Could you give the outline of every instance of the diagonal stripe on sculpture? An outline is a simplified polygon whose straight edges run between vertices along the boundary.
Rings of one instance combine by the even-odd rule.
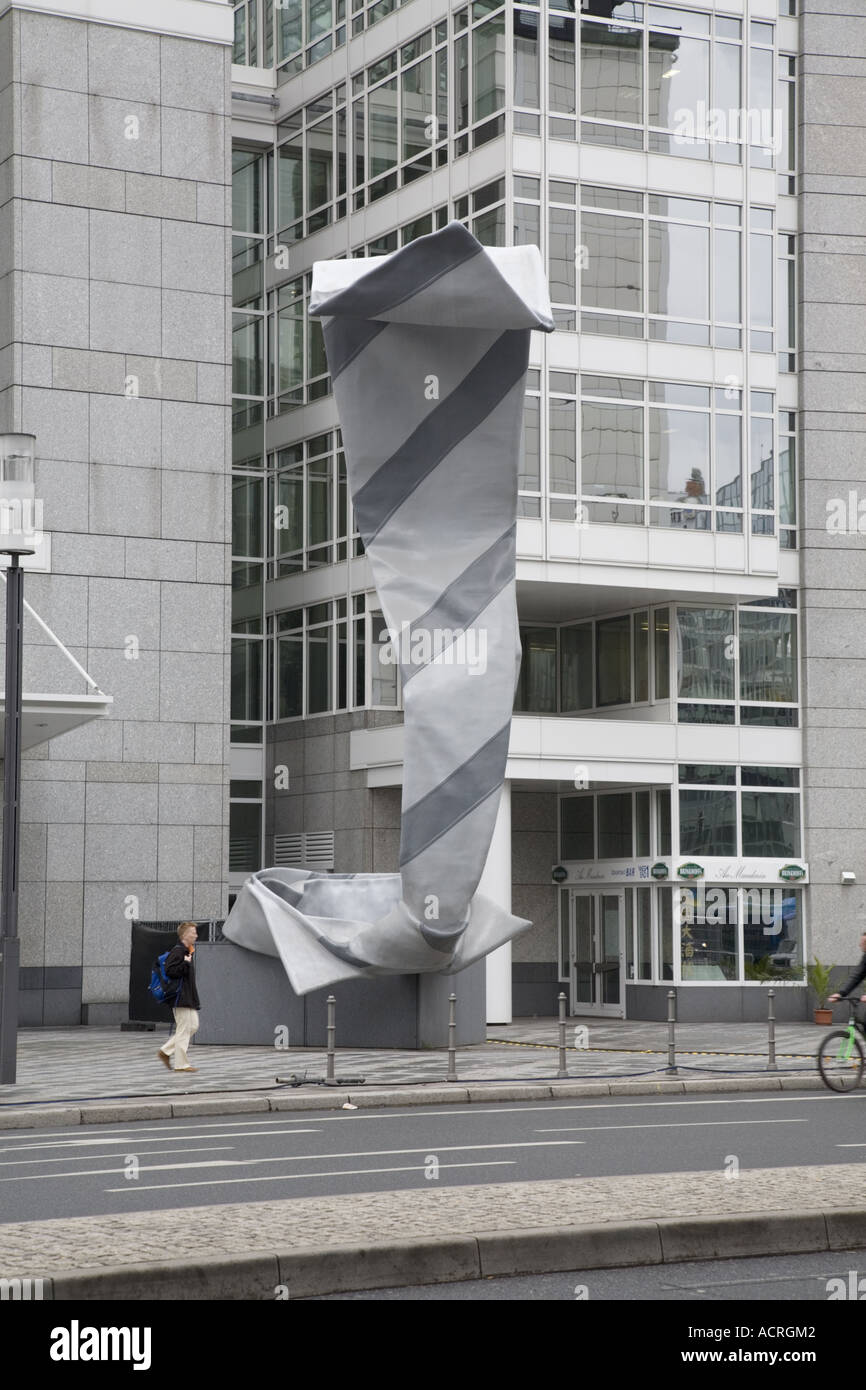
[[[533,247],[488,251],[457,223],[384,259],[316,263],[310,311],[324,319],[324,338],[342,430],[354,508],[403,684],[404,739],[400,874],[318,875],[302,870],[266,870],[247,881],[226,924],[225,934],[237,943],[280,956],[298,994],[355,975],[460,970],[529,926],[476,893],[487,857],[505,773],[512,706],[520,655],[515,590],[517,468],[530,331],[553,329],[539,252]]]

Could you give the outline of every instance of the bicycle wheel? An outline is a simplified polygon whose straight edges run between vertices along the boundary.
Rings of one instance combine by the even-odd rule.
[[[864,1051],[859,1037],[851,1038],[848,1031],[840,1029],[827,1034],[822,1041],[817,1054],[817,1066],[824,1084],[831,1090],[841,1093],[856,1090],[860,1084],[864,1069]]]

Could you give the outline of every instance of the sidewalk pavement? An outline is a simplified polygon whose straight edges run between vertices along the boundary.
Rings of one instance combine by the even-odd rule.
[[[23,1029],[19,1034],[17,1085],[0,1085],[0,1127],[36,1126],[40,1109],[53,1112],[45,1121],[53,1126],[57,1109],[103,1102],[99,1110],[145,1098],[208,1097],[249,1095],[251,1101],[275,1090],[285,1103],[278,1108],[308,1108],[312,1096],[319,1107],[331,1108],[332,1092],[316,1082],[326,1076],[325,1050],[234,1046],[195,1047],[190,1055],[199,1072],[170,1075],[155,1055],[169,1029],[159,1026],[155,1032],[122,1032],[117,1028]],[[790,1084],[797,1077],[815,1082],[815,1051],[825,1030],[810,1024],[779,1024],[776,1030],[777,1072],[767,1071],[767,1032],[765,1024],[677,1024],[676,1036],[678,1077],[721,1083],[720,1089],[749,1089],[755,1081]],[[626,1020],[570,1019],[566,1027],[568,1079],[592,1084],[626,1080],[653,1085],[667,1078],[667,1025]],[[541,1096],[558,1071],[557,1019],[534,1019],[488,1029],[488,1042],[457,1049],[457,1076],[475,1090],[496,1083],[538,1084]],[[342,1104],[347,1090],[399,1089],[399,1103],[436,1103],[423,1097],[426,1089],[446,1083],[447,1052],[337,1049],[336,1072]],[[585,1025],[587,1047],[574,1047],[576,1027]],[[277,1087],[277,1078],[297,1078],[298,1087]],[[419,1092],[423,1098],[412,1101],[406,1088]]]
[[[433,1189],[419,1169],[411,1190],[187,1208],[177,1212],[161,1208],[158,1223],[149,1212],[0,1225],[0,1277],[45,1280],[43,1296],[55,1299],[296,1299],[337,1292],[567,1270],[577,1271],[592,1296],[584,1271],[689,1260],[828,1251],[827,1276],[841,1271],[845,1259],[831,1253],[866,1246],[863,1168],[862,1164],[742,1170],[734,1182],[718,1171],[508,1183]],[[167,1262],[165,1233],[182,1225],[184,1258]]]
[[[0,1278],[45,1279],[43,1296],[58,1299],[274,1299],[526,1273],[610,1268],[693,1259],[814,1251],[831,1252],[866,1245],[866,1165],[746,1170],[733,1182],[720,1173],[677,1173],[431,1189],[421,1174],[407,1176],[415,1185],[400,1191],[164,1210],[158,1223],[145,1212],[0,1225]],[[508,1102],[589,1096],[820,1089],[814,1058],[823,1030],[807,1024],[777,1026],[777,1072],[767,1070],[767,1030],[758,1024],[677,1025],[677,1077],[667,1074],[667,1025],[617,1020],[568,1020],[567,1039],[585,1022],[588,1046],[567,1048],[568,1080],[558,1079],[557,1020],[541,1019],[490,1029],[487,1043],[457,1049],[458,1083],[445,1083],[446,1053],[338,1049],[334,1089],[315,1083],[326,1074],[324,1052],[253,1047],[199,1047],[191,1054],[198,1073],[170,1076],[155,1055],[167,1028],[141,1034],[90,1028],[22,1031],[19,1036],[19,1085],[0,1087],[0,1130],[8,1131],[196,1115],[341,1108]],[[183,1221],[185,1258],[166,1262],[164,1231]],[[277,1085],[276,1079],[295,1075],[301,1086]]]

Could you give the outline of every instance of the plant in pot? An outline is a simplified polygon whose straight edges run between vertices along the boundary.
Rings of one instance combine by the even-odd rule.
[[[832,1024],[833,1019],[833,1009],[827,1007],[827,998],[830,992],[830,980],[832,972],[835,967],[826,965],[814,957],[814,963],[807,966],[807,980],[816,997],[816,1006],[814,1010],[814,1023],[824,1025]]]

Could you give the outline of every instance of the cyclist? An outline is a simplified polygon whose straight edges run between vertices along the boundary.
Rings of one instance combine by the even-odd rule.
[[[866,930],[860,936],[861,961],[841,990],[829,996],[828,1002],[836,1002],[845,997],[854,990],[857,985],[866,978]],[[860,997],[862,1002],[866,1002],[866,993]]]

